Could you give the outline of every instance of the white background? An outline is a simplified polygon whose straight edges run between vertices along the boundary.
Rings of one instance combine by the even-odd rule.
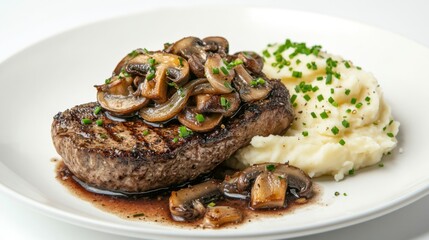
[[[81,0],[67,1],[52,1],[42,0],[38,1],[20,0],[13,1],[0,0],[0,62],[17,52],[34,43],[61,32],[103,19],[138,12],[143,9],[154,8],[154,3],[158,6],[173,6],[180,5],[179,1],[162,1],[158,0],[144,1],[85,1]],[[320,13],[358,21],[390,31],[414,40],[429,48],[429,1],[419,0],[397,1],[378,1],[362,0],[344,1],[340,0],[326,1],[321,0],[303,1],[265,1],[245,1],[253,5],[268,6],[279,6],[291,9]],[[48,217],[0,192],[0,240],[13,239],[19,240],[28,239],[37,239],[55,240],[60,239],[123,240],[127,238],[94,231],[78,227]],[[334,231],[305,237],[299,239],[375,239],[379,240],[420,239],[429,239],[429,195],[414,203],[382,217],[360,224]],[[215,1],[225,5],[237,3],[240,1],[222,1]],[[200,6],[204,1],[194,1],[189,1]]]

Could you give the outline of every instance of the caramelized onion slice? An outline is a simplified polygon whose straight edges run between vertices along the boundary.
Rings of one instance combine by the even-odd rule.
[[[228,70],[228,69],[223,60],[219,54],[214,54],[207,57],[207,59],[204,68],[205,75],[210,83],[217,92],[222,93],[229,93],[233,91],[231,86],[231,82],[235,75],[235,73],[233,69]]]
[[[193,108],[187,107],[182,112],[178,114],[178,119],[180,123],[181,123],[190,129],[197,132],[207,132],[212,130],[217,126],[219,125],[223,117],[222,114],[218,113],[210,113],[198,114]]]
[[[205,79],[197,79],[199,80],[192,81],[188,83],[182,88],[175,93],[165,102],[154,107],[146,107],[141,109],[139,113],[142,118],[147,121],[152,122],[162,122],[168,120],[172,118],[176,115],[185,107],[188,100],[191,95],[194,88],[198,85],[208,81]]]

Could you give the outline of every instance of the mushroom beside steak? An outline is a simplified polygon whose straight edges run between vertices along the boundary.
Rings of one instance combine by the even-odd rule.
[[[229,223],[237,223],[243,220],[243,213],[239,210],[230,206],[215,206],[217,200],[225,198],[237,198],[245,200],[249,200],[249,208],[253,210],[266,209],[277,209],[287,207],[288,201],[288,195],[299,203],[304,202],[313,196],[313,189],[311,180],[309,176],[301,170],[287,164],[278,164],[264,163],[251,166],[230,176],[226,176],[223,182],[211,180],[172,192],[169,201],[169,207],[172,218],[177,221],[193,221],[204,216],[203,223],[203,227],[216,228]]]

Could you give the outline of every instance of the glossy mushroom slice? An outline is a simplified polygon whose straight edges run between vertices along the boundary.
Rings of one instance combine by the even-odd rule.
[[[160,52],[155,52],[153,53],[148,53],[140,54],[129,60],[124,64],[123,69],[128,73],[134,75],[144,76],[145,79],[141,88],[141,96],[154,100],[159,103],[163,103],[167,101],[167,80],[173,81],[177,85],[182,85],[189,79],[189,65],[185,60],[178,56]]]
[[[287,179],[277,174],[270,171],[266,171],[260,174],[259,174],[255,181],[251,190],[250,207],[253,209],[278,208],[284,207],[286,203],[286,193],[288,185],[287,184]]]
[[[153,107],[145,107],[141,109],[139,113],[142,118],[147,121],[152,122],[161,122],[166,121],[172,118],[185,108],[188,100],[192,93],[194,88],[200,84],[207,83],[207,79],[202,78],[195,80],[189,82],[181,88],[176,91],[166,102],[157,105]]]
[[[229,68],[219,54],[215,54],[208,56],[204,68],[205,75],[212,86],[218,93],[229,93],[233,91],[233,89],[231,86],[231,82],[235,75],[234,70]]]
[[[242,212],[238,209],[233,207],[227,206],[215,206],[213,207],[208,207],[204,216],[202,226],[206,228],[217,228],[222,226],[223,225],[231,223],[238,223],[242,221],[243,220],[243,216]]]
[[[221,56],[225,56],[229,51],[229,42],[225,38],[218,36],[211,36],[202,39],[205,44],[206,44],[205,49],[207,51],[219,53]]]
[[[256,53],[252,51],[245,51],[241,52],[238,52],[234,54],[234,56],[243,61],[245,67],[252,72],[256,74],[258,74],[262,72],[263,66],[264,65],[263,58],[259,55]]]
[[[176,42],[166,49],[166,52],[174,54],[179,55],[186,59],[189,63],[190,68],[194,75],[200,78],[204,77],[204,64],[207,57],[207,53],[205,49],[205,43],[201,39],[194,37],[186,37]]]
[[[215,113],[222,113],[223,116],[227,117],[231,116],[239,109],[241,100],[237,92],[233,92],[226,94],[219,95],[207,94],[200,94],[195,96],[196,110],[197,112],[202,113],[208,112]]]
[[[235,68],[236,75],[233,81],[235,87],[239,92],[241,99],[245,102],[252,102],[263,99],[267,97],[272,88],[268,81],[267,81],[262,77],[252,77],[249,73],[244,67],[243,65],[237,65]]]
[[[219,113],[197,113],[194,108],[190,107],[186,107],[182,112],[178,114],[178,119],[180,123],[181,123],[190,129],[197,132],[207,132],[212,130],[217,126],[219,125],[223,117],[223,115]]]
[[[132,85],[134,81],[131,77],[122,77],[115,76],[110,79],[111,82],[103,85],[95,86],[97,89],[97,100],[101,107],[109,111],[114,115],[122,116],[127,115],[138,110],[143,107],[149,103],[149,99],[148,99],[139,95],[139,89],[135,89]],[[138,79],[139,77],[134,78]]]
[[[223,193],[227,196],[235,198],[248,198],[251,194],[250,190],[252,184],[259,175],[263,173],[270,172],[287,181],[288,190],[294,189],[296,193],[297,197],[311,198],[313,194],[312,181],[308,175],[300,169],[286,164],[279,164],[265,163],[251,166],[241,171],[236,173],[232,176],[226,178],[220,187]]]
[[[169,207],[172,218],[176,221],[187,221],[195,219],[200,217],[204,215],[206,210],[206,204],[219,199],[222,195],[218,188],[219,182],[214,180],[210,180],[190,187],[181,189],[177,191],[173,191],[169,199]]]

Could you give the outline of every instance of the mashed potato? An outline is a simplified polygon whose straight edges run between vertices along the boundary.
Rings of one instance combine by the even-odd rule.
[[[324,175],[333,175],[336,181],[343,179],[345,175],[351,174],[357,169],[378,163],[384,154],[388,153],[396,146],[399,123],[393,120],[390,108],[385,102],[381,88],[374,76],[340,57],[320,51],[320,46],[308,47],[304,44],[294,43],[288,40],[283,44],[273,44],[263,51],[265,62],[264,71],[268,77],[280,79],[289,89],[293,106],[295,110],[295,120],[285,136],[254,137],[249,146],[238,151],[230,163],[237,167],[241,167],[263,162],[287,162],[304,170],[312,177]]]

